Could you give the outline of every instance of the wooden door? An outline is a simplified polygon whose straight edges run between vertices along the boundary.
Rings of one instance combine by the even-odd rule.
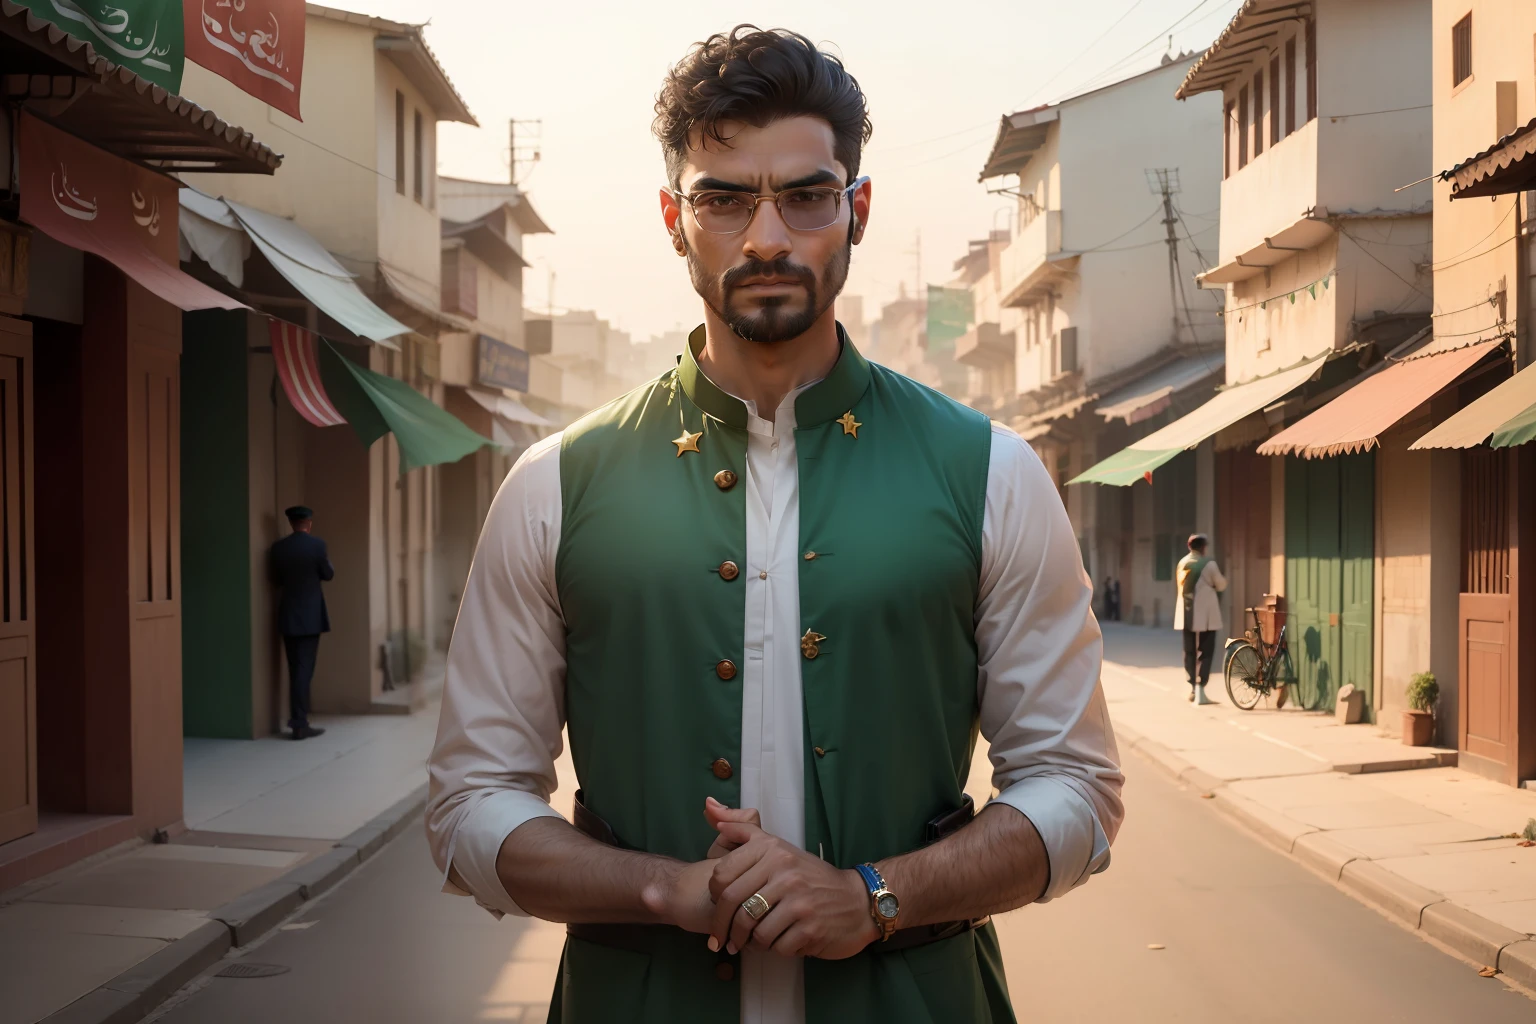
[[[37,752],[33,566],[32,336],[30,323],[0,316],[0,844],[36,832],[38,817]]]
[[[1374,691],[1374,637],[1375,501],[1375,453],[1365,453],[1326,460],[1335,463],[1339,478],[1339,536],[1340,540],[1339,583],[1339,646],[1338,684],[1323,706],[1331,708],[1338,687],[1349,685],[1368,695]],[[1373,719],[1372,701],[1366,700],[1367,721]]]
[[[1510,452],[1479,448],[1462,452],[1461,583],[1458,620],[1458,655],[1459,749],[1488,762],[1493,774],[1503,776],[1514,765],[1515,713],[1510,645],[1513,633],[1513,604],[1510,591]]]

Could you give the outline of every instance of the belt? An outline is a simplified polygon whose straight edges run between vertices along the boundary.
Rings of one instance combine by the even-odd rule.
[[[675,926],[651,924],[569,923],[566,927],[568,936],[599,945],[639,953],[653,953],[662,943],[679,934],[690,934]],[[898,930],[889,939],[872,943],[868,948],[881,953],[896,952],[955,937],[981,927],[989,921],[989,916],[975,919],[947,922]],[[582,793],[578,791],[575,796],[573,822],[578,829],[592,838],[609,845],[620,846],[616,835],[606,821],[585,806]],[[971,820],[974,814],[974,804],[967,794],[959,810],[942,815],[927,824],[927,836],[930,843],[952,833]]]

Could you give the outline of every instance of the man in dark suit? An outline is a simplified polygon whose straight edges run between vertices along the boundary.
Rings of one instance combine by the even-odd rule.
[[[326,730],[309,725],[310,691],[321,634],[329,631],[329,621],[321,584],[334,577],[325,542],[312,534],[313,512],[307,506],[294,506],[285,511],[293,532],[272,545],[270,556],[273,580],[280,588],[277,625],[284,642],[289,670],[291,739],[300,740],[320,735]]]

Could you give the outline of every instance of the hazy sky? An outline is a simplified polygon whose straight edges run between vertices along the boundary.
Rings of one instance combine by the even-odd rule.
[[[482,126],[440,125],[440,172],[505,181],[509,118],[542,120],[541,159],[523,183],[554,234],[528,240],[525,287],[529,308],[545,308],[550,269],[555,272],[554,307],[592,309],[637,337],[699,322],[699,303],[662,231],[655,193],[665,179],[658,145],[650,133],[654,98],[664,71],[696,40],[741,22],[798,30],[840,55],[868,95],[875,130],[861,168],[875,186],[869,231],[855,252],[847,293],[865,295],[868,312],[918,281],[917,232],[924,283],[943,283],[969,240],[1006,224],[1010,200],[987,193],[976,178],[1003,114],[1078,92],[1153,66],[1166,50],[1172,26],[1174,50],[1204,48],[1224,26],[1241,0],[969,0],[916,4],[903,0],[858,3],[760,2],[665,4],[588,0],[526,4],[492,0],[329,0],[338,6],[408,22],[431,12],[426,38]]]

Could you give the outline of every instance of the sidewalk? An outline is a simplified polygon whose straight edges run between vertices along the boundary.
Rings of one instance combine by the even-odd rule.
[[[1199,708],[1189,705],[1177,633],[1106,623],[1103,682],[1122,752],[1134,749],[1211,798],[1217,809],[1368,903],[1479,964],[1497,968],[1520,985],[1536,990],[1536,849],[1509,837],[1536,816],[1536,792],[1507,787],[1454,767],[1455,751],[1404,746],[1372,725],[1339,726],[1331,714],[1266,710],[1244,712],[1230,705],[1216,672],[1207,693],[1217,704]]]
[[[425,799],[425,762],[435,734],[438,705],[434,694],[426,706],[412,714],[316,718],[326,735],[297,743],[277,736],[254,741],[189,739],[184,740],[184,831],[163,844],[128,843],[0,896],[0,1024],[133,1021],[224,955],[276,926],[299,905],[330,888],[415,818]]]

